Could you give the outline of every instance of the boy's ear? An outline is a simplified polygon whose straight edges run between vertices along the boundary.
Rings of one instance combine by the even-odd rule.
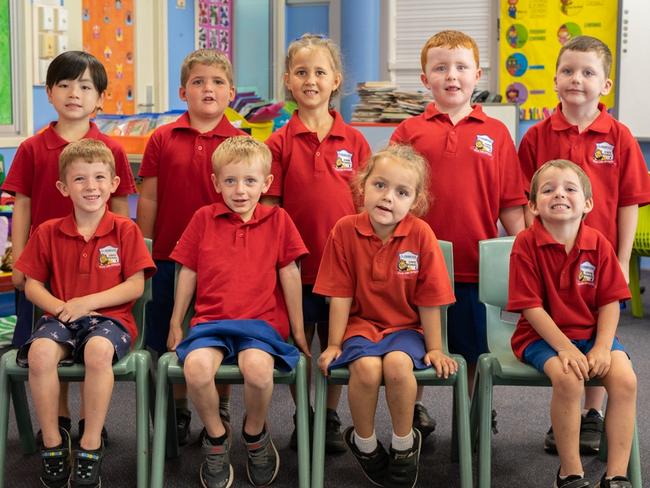
[[[236,90],[234,86],[232,86],[230,87],[229,98],[229,102],[231,102],[234,100],[236,92]]]
[[[266,193],[269,189],[272,182],[274,178],[274,176],[273,174],[269,174],[265,179],[264,184],[262,191],[262,193]]]
[[[60,192],[63,196],[67,198],[69,195],[68,188],[67,190],[67,185],[63,182],[59,180],[57,180],[56,185],[56,187]]]
[[[49,104],[50,103],[52,103],[52,89],[48,86],[46,86],[46,92]]]
[[[110,192],[111,194],[115,192],[117,189],[121,180],[119,176],[115,175],[112,179],[112,183]]]
[[[611,79],[607,78],[605,82],[604,86],[600,93],[601,96],[605,96],[609,94],[613,86],[613,82]]]
[[[583,214],[584,216],[593,210],[593,198],[589,198],[585,200],[585,206]]]
[[[539,212],[535,203],[536,202],[529,201],[528,203],[528,207],[531,212],[534,216],[538,216],[539,214]]]
[[[103,110],[103,106],[105,98],[105,92],[101,94],[100,94],[97,101],[95,111],[99,111]]]
[[[431,88],[426,75],[425,73],[421,73],[420,75],[420,79],[425,88],[430,91],[431,89]]]
[[[182,87],[179,87],[179,98],[183,101],[187,101],[186,96],[186,90],[184,86],[180,86]]]
[[[221,193],[220,188],[218,184],[218,180],[217,176],[213,173],[211,173],[210,177],[214,187],[217,192],[217,193]]]

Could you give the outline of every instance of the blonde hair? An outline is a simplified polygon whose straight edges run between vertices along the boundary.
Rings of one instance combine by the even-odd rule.
[[[232,163],[243,162],[249,163],[255,160],[261,161],[264,175],[269,176],[271,168],[272,155],[268,147],[263,143],[247,136],[234,136],[227,139],[219,145],[212,155],[211,161],[214,174],[218,175],[220,169],[225,166]]]
[[[359,194],[361,201],[363,196],[363,190],[368,179],[372,173],[378,161],[382,159],[390,159],[413,171],[416,175],[415,201],[415,205],[410,212],[417,216],[422,216],[427,213],[429,206],[429,165],[425,158],[410,145],[402,144],[392,144],[373,154],[370,158],[365,166],[358,172],[354,181],[354,188]]]
[[[603,66],[605,77],[609,79],[612,62],[612,54],[608,46],[603,42],[595,37],[587,36],[577,36],[566,42],[562,47],[559,52],[556,63],[556,71],[558,68],[560,63],[560,59],[563,53],[567,51],[586,52],[594,52],[601,58]]]
[[[479,49],[475,40],[470,36],[460,31],[452,30],[445,30],[437,33],[427,40],[421,51],[421,66],[424,73],[426,72],[426,67],[427,57],[429,49],[436,47],[443,47],[451,49],[462,48],[471,49],[478,69],[479,67]]]
[[[285,74],[289,74],[292,63],[295,56],[298,51],[304,48],[311,49],[319,48],[324,49],[328,52],[331,59],[333,69],[336,74],[340,75],[340,83],[336,90],[332,92],[331,97],[337,96],[343,83],[343,66],[340,48],[330,39],[322,35],[306,33],[299,38],[291,42],[287,49],[287,53],[285,59]],[[285,91],[288,99],[294,99],[291,93],[287,88]]]
[[[191,69],[197,64],[200,64],[208,66],[215,66],[221,68],[225,73],[227,79],[230,85],[234,87],[233,78],[233,70],[232,65],[225,53],[215,49],[198,49],[186,56],[182,64],[180,78],[181,86],[184,87],[188,81]]]
[[[59,159],[59,181],[65,182],[66,173],[69,166],[73,163],[79,161],[85,162],[90,164],[100,162],[108,166],[112,177],[116,177],[115,160],[112,151],[101,141],[93,139],[82,139],[82,140],[68,144],[61,153]]]
[[[556,160],[549,160],[536,170],[531,180],[531,186],[529,194],[529,201],[536,204],[536,200],[539,189],[539,180],[543,172],[552,167],[564,170],[565,169],[571,170],[577,175],[586,200],[592,198],[592,188],[590,180],[586,173],[578,165],[568,160],[558,159]]]

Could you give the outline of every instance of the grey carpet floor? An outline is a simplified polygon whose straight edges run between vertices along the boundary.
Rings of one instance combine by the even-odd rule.
[[[550,424],[549,417],[550,388],[496,387],[494,405],[498,413],[498,434],[493,439],[493,486],[497,488],[514,486],[551,487],[559,462],[558,457],[544,453],[541,443]],[[135,391],[133,385],[117,383],[107,424],[110,438],[102,471],[104,487],[134,487],[136,470],[134,418],[135,406]],[[425,403],[438,422],[437,430],[423,445],[418,486],[459,487],[458,465],[450,462],[451,416],[451,388],[426,388]],[[646,313],[645,319],[632,319],[629,309],[623,311],[618,333],[633,360],[639,381],[638,407],[640,411],[638,419],[644,486],[650,486],[650,420],[645,410],[650,402],[650,290],[643,297]],[[282,460],[280,471],[274,487],[297,487],[297,455],[287,447],[292,429],[293,406],[287,386],[278,386],[275,391],[269,420],[270,428]],[[24,455],[21,450],[12,412],[10,418],[6,478],[6,486],[12,488],[39,487],[39,455]],[[181,457],[166,461],[165,486],[172,488],[199,486],[198,471],[202,459],[199,445],[194,442],[182,449]],[[349,453],[326,457],[326,487],[371,487]],[[232,403],[234,440],[232,450],[232,460],[235,471],[234,487],[250,486],[246,478],[244,446],[240,434],[243,408],[241,387],[234,387]],[[389,417],[382,394],[377,415],[377,435],[386,446],[390,443]],[[586,477],[596,483],[606,466],[594,457],[583,457]],[[339,410],[344,427],[351,423],[345,389]],[[192,422],[193,439],[197,438],[201,425],[196,414]],[[72,412],[78,410],[77,387],[73,386]],[[642,285],[650,286],[650,272],[642,274]]]

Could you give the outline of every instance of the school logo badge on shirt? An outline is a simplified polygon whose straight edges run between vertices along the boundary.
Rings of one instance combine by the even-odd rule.
[[[606,164],[614,164],[614,146],[606,142],[602,142],[600,143],[596,143],[596,145],[592,159],[593,163]]]
[[[397,273],[401,275],[408,274],[413,274],[418,272],[419,268],[419,255],[409,251],[407,251],[398,254],[397,269]]]
[[[120,266],[120,260],[117,247],[107,246],[99,249],[99,262],[100,268],[104,268],[116,266]]]
[[[595,272],[596,268],[593,264],[588,261],[584,261],[579,265],[578,282],[579,285],[589,285],[593,286],[595,281]]]
[[[473,147],[474,151],[479,153],[486,154],[492,156],[493,152],[493,143],[494,143],[493,139],[486,135],[477,135]]]
[[[337,157],[335,163],[335,169],[339,171],[351,171],[353,168],[353,164],[352,153],[344,149],[340,149],[342,150],[337,151]]]

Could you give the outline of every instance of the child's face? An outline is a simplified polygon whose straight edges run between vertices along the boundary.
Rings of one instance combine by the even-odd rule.
[[[426,73],[421,74],[421,80],[424,86],[430,91],[439,110],[446,113],[469,107],[472,94],[481,75],[481,70],[477,67],[472,49],[461,47],[452,49],[445,47],[433,47],[427,51]]]
[[[588,106],[597,106],[600,97],[608,94],[612,87],[612,81],[606,77],[601,56],[592,51],[582,52],[567,50],[562,55],[559,61],[555,79],[555,88],[563,106],[581,107]]]
[[[398,224],[416,204],[417,173],[392,158],[382,158],[377,161],[371,173],[366,180],[363,190],[364,200],[364,207],[368,214],[375,233],[382,239],[390,236]]]
[[[544,223],[567,223],[579,221],[593,208],[593,199],[586,199],[578,176],[572,169],[564,168],[549,167],[540,174],[536,202],[529,202],[529,206],[533,214],[540,217]]]
[[[267,191],[273,179],[273,175],[265,175],[262,162],[257,158],[250,161],[240,161],[227,164],[221,167],[217,175],[211,175],[216,191],[221,194],[226,205],[234,212],[240,215],[243,221],[247,222],[252,217],[255,207],[263,193]]]
[[[103,103],[103,95],[100,95],[95,87],[89,69],[86,69],[79,79],[73,80],[61,80],[51,87],[46,88],[48,99],[58,114],[59,121],[70,122],[86,119]]]
[[[113,176],[108,165],[100,161],[90,163],[78,159],[68,166],[65,175],[65,181],[57,181],[56,185],[62,195],[71,199],[77,216],[81,213],[89,215],[103,210],[112,193],[116,190],[120,180],[118,176]]]
[[[191,68],[186,86],[179,88],[179,95],[182,100],[187,102],[190,117],[206,121],[220,118],[234,97],[235,89],[229,82],[226,73],[223,68],[219,66],[196,63]]]
[[[296,52],[290,66],[290,71],[284,75],[285,85],[301,109],[314,109],[328,106],[331,95],[339,86],[341,82],[341,75],[335,70],[328,49],[316,47],[314,48],[302,48]]]

